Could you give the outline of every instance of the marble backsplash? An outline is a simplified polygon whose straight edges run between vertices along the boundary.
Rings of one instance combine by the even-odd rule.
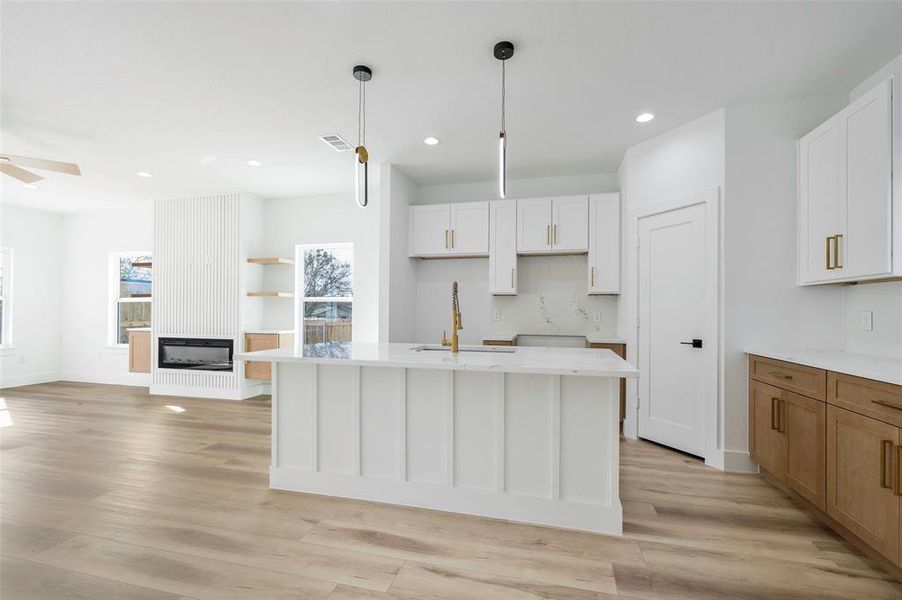
[[[490,328],[490,335],[530,334],[553,335],[581,335],[592,334],[616,337],[618,296],[591,296],[586,293],[587,255],[570,256],[523,256],[518,259],[519,276],[517,296],[492,296]]]

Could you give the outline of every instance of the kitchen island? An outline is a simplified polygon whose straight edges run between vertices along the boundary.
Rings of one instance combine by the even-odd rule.
[[[620,378],[638,378],[638,371],[609,350],[565,348],[461,346],[457,355],[440,346],[405,344],[331,343],[235,354],[237,360],[273,361],[271,488],[356,498],[605,533],[622,533],[622,511],[619,497],[618,394]]]

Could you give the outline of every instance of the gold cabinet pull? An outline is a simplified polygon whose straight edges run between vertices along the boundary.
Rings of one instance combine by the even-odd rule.
[[[843,265],[840,261],[840,243],[843,238],[843,234],[838,234],[833,236],[834,240],[834,260],[833,269],[842,269]]]
[[[893,470],[893,493],[897,496],[902,496],[902,472],[900,472],[900,467],[902,467],[902,446],[895,446],[894,461],[892,466]]]
[[[556,244],[558,243],[557,228],[557,224],[553,224],[553,243]]]
[[[595,288],[595,268],[593,265],[591,268],[591,287]]]
[[[894,446],[893,442],[890,440],[881,440],[880,465],[880,488],[893,489],[892,481],[893,477],[892,454]],[[887,462],[890,466],[890,475],[887,479]]]
[[[550,225],[546,225],[546,243],[547,245],[551,245],[551,235],[550,230],[551,232],[551,227]]]
[[[444,236],[445,240],[444,239],[445,247],[447,250],[449,247],[448,231],[447,228],[444,232]]]
[[[792,380],[793,376],[774,371],[770,371],[770,375],[777,378],[788,380]]]
[[[513,268],[511,268],[511,281],[510,285],[513,290],[514,287],[514,279],[515,269]]]
[[[825,237],[826,247],[826,254],[825,261],[827,270],[833,270],[834,267],[831,264],[831,240],[834,239],[830,236]]]
[[[776,397],[771,397],[771,429],[774,430],[779,431],[778,424],[777,426],[776,420],[778,417],[778,404],[780,399]]]
[[[451,232],[451,247],[452,249],[455,248],[455,229],[452,229]]]
[[[889,408],[892,408],[898,410],[902,410],[902,406],[894,404],[888,401],[877,399],[872,399],[871,402],[875,404]]]
[[[778,403],[779,414],[778,415],[778,431],[785,434],[786,428],[786,402],[781,398]]]

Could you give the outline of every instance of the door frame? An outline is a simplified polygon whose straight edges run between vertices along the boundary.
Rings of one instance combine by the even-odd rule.
[[[697,205],[705,205],[705,257],[711,268],[705,292],[706,304],[705,308],[706,316],[703,338],[710,349],[705,377],[704,458],[707,465],[724,470],[724,457],[722,440],[723,430],[723,382],[720,376],[723,366],[722,312],[720,303],[722,275],[720,254],[720,186],[715,186],[646,205],[631,211],[629,226],[633,239],[630,249],[633,256],[632,307],[632,358],[637,364],[642,378],[643,365],[639,364],[639,258],[639,227],[641,219]],[[624,432],[630,437],[638,437],[638,423],[639,407],[637,382],[627,397],[627,411]]]

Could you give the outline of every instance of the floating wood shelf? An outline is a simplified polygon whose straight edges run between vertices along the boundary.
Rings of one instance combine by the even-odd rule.
[[[295,297],[293,292],[266,291],[247,292],[248,297],[254,297],[291,298]]]
[[[143,261],[141,262],[134,262],[132,263],[132,267],[137,268],[152,268],[152,261]]]
[[[246,262],[253,264],[269,265],[272,264],[294,264],[294,260],[289,258],[279,257],[261,257],[257,258],[248,258]]]

